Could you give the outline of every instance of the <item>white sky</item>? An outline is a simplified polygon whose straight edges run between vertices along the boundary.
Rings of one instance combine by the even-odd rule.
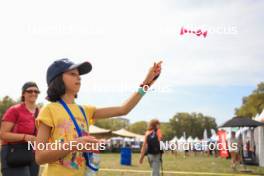
[[[97,106],[119,104],[130,94],[114,95],[113,100],[107,100],[106,95],[94,92],[92,87],[108,88],[126,85],[130,88],[136,87],[144,78],[149,66],[160,58],[164,61],[162,75],[156,85],[158,87],[171,87],[172,95],[184,94],[183,90],[176,92],[175,86],[187,86],[191,87],[202,86],[206,87],[253,86],[262,81],[264,74],[263,70],[264,64],[263,59],[264,1],[198,1],[182,1],[166,0],[162,1],[152,0],[137,0],[129,1],[113,0],[109,1],[103,0],[94,1],[82,0],[78,1],[66,0],[53,1],[49,0],[43,1],[30,0],[22,1],[10,0],[6,1],[0,0],[0,55],[1,63],[0,70],[1,80],[0,96],[9,95],[14,98],[18,98],[22,84],[30,79],[37,82],[42,92],[39,101],[44,102],[46,87],[46,72],[48,65],[56,59],[67,57],[76,62],[88,60],[93,64],[93,71],[83,78],[82,89],[79,96],[81,103],[86,103],[84,96],[90,97],[88,103],[96,103]],[[199,28],[210,31],[206,38],[189,35],[180,36],[179,33],[182,26],[195,30]],[[192,104],[192,109],[185,108],[191,111],[202,111],[216,117],[220,121],[222,114],[213,108],[208,109],[206,104],[201,106]],[[162,120],[168,120],[175,113],[175,109],[167,109],[162,111]],[[143,103],[144,113],[148,113],[147,109],[156,109],[149,104]],[[234,107],[228,107],[223,115],[232,115]],[[129,117],[134,115],[138,116],[140,112],[140,106],[136,113],[132,113]],[[156,101],[160,102],[162,98],[155,97]],[[166,106],[164,102],[155,106]],[[154,100],[153,97],[145,102]],[[108,98],[112,96],[110,91]]]

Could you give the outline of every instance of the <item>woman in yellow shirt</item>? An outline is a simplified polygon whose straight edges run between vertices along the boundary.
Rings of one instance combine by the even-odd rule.
[[[88,125],[94,122],[94,120],[119,116],[126,115],[135,107],[147,90],[155,81],[161,72],[161,63],[163,62],[156,63],[151,67],[145,79],[138,90],[123,104],[119,106],[100,108],[96,108],[90,105],[86,105],[82,106],[84,113],[81,109],[74,101],[79,91],[81,83],[80,75],[88,73],[92,70],[92,65],[88,62],[84,62],[80,64],[75,64],[71,61],[67,59],[61,59],[52,63],[49,67],[47,73],[48,94],[47,98],[51,103],[42,108],[37,119],[38,134],[37,137],[37,144],[57,143],[64,144],[68,146],[73,143],[81,144],[94,143],[98,143],[97,139],[91,136],[89,136]],[[86,162],[82,152],[75,144],[72,148],[65,150],[57,149],[53,149],[49,146],[47,150],[40,150],[37,146],[36,151],[36,162],[39,164],[48,164],[44,170],[43,176],[78,176],[85,175],[86,169]],[[81,138],[78,132],[69,113],[67,112],[66,108],[62,106],[61,101],[65,103],[80,128],[81,134]]]

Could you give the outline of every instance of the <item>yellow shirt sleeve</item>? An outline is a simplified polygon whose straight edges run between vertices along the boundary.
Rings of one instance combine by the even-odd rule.
[[[86,115],[88,119],[89,125],[93,125],[95,122],[94,118],[94,114],[96,110],[96,107],[91,105],[85,105],[84,107]]]
[[[54,128],[55,125],[54,124],[53,118],[49,105],[46,106],[41,109],[39,114],[36,120],[36,125],[38,129],[39,125],[40,122],[50,127]]]

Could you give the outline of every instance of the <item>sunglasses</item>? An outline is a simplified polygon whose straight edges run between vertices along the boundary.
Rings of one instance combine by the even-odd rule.
[[[24,91],[30,94],[35,93],[35,94],[39,94],[41,92],[38,90],[28,90]]]

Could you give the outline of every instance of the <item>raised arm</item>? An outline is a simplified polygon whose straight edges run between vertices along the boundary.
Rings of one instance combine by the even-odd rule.
[[[108,118],[113,117],[125,115],[129,113],[137,104],[140,100],[142,98],[143,94],[138,91],[139,92],[133,93],[133,95],[131,97],[120,106],[116,106],[110,107],[100,108],[96,109],[94,116],[94,118],[95,120],[104,118]],[[148,89],[157,79],[160,74],[162,61],[156,63],[150,68],[148,73],[145,79],[141,85],[143,87],[144,91],[147,91],[147,87]]]

